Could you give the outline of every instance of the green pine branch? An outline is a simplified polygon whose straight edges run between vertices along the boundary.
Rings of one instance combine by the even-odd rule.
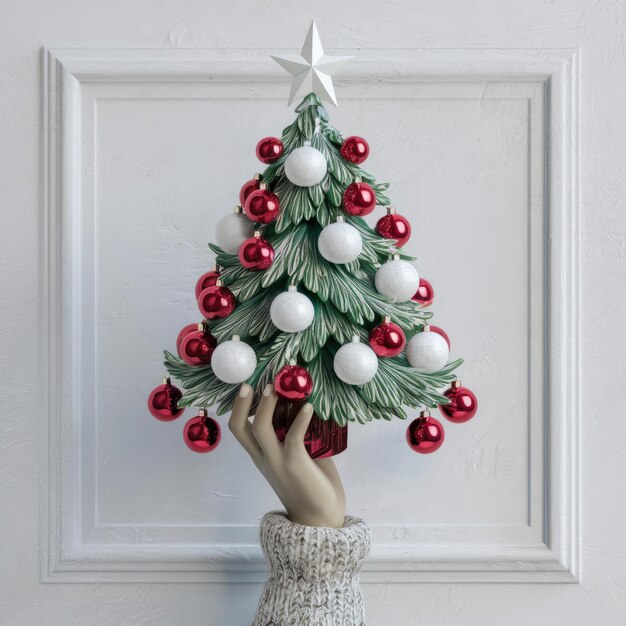
[[[259,394],[283,366],[292,361],[307,365],[314,381],[314,389],[309,399],[322,419],[333,419],[340,424],[407,417],[404,407],[434,407],[448,402],[440,391],[454,379],[454,372],[462,361],[458,358],[436,373],[420,373],[408,364],[404,355],[392,358],[380,358],[378,371],[373,380],[362,386],[346,385],[334,373],[332,362],[337,349],[355,336],[366,342],[370,331],[386,314],[410,336],[421,328],[433,313],[413,302],[395,303],[374,288],[374,278],[377,268],[394,254],[407,261],[415,258],[395,246],[395,241],[381,237],[361,218],[347,215],[342,207],[343,193],[349,184],[361,180],[371,185],[381,206],[389,206],[388,183],[379,182],[361,167],[345,161],[339,153],[344,137],[328,124],[328,114],[315,94],[308,94],[296,109],[297,117],[282,133],[283,155],[263,171],[262,179],[280,199],[281,211],[276,222],[262,227],[263,235],[274,247],[275,259],[268,271],[254,272],[242,267],[236,254],[227,254],[215,244],[209,244],[220,267],[220,279],[237,297],[237,308],[225,319],[209,321],[210,332],[221,342],[236,335],[253,347],[257,356],[257,367],[248,381]],[[164,363],[171,377],[180,380],[185,393],[179,405],[218,406],[218,415],[231,410],[239,387],[221,382],[214,375],[210,366],[191,366],[165,350]],[[274,327],[269,316],[269,308],[274,297],[291,285],[295,285],[313,301],[315,315],[313,323],[301,333],[284,334]],[[317,251],[317,240],[322,228],[336,220],[339,215],[359,231],[364,245],[357,261],[342,266],[329,263]],[[290,152],[308,142],[327,159],[328,172],[320,184],[307,188],[294,185],[284,175],[284,163]]]

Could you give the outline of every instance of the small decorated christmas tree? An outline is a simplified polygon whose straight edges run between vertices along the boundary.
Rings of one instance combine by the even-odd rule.
[[[331,124],[319,97],[335,102],[330,75],[347,59],[324,56],[313,24],[300,60],[276,59],[295,76],[292,97],[309,90],[296,109],[297,117],[283,132],[281,138],[267,137],[257,144],[257,156],[268,167],[243,185],[235,211],[222,219],[216,229],[217,244],[208,244],[216,256],[216,267],[199,278],[195,293],[203,320],[181,329],[177,342],[178,357],[165,349],[165,365],[171,378],[179,379],[185,395],[167,380],[150,395],[149,408],[158,419],[175,419],[186,405],[201,407],[200,414],[187,423],[184,439],[192,450],[209,451],[219,442],[219,425],[206,414],[206,408],[217,405],[217,415],[230,411],[242,382],[252,385],[258,398],[266,385],[272,382],[284,405],[275,418],[276,433],[283,439],[297,405],[308,399],[316,411],[306,443],[312,457],[327,456],[345,449],[348,422],[366,423],[376,419],[407,418],[406,408],[440,407],[450,421],[465,422],[476,413],[476,400],[470,390],[460,386],[453,373],[462,361],[449,361],[449,341],[444,331],[428,324],[433,293],[430,283],[422,278],[403,247],[411,235],[410,223],[390,206],[386,183],[380,183],[362,167],[370,152],[366,139],[354,136],[345,138]],[[443,443],[442,425],[425,410],[410,426],[406,435],[410,445],[419,452],[433,452]],[[363,218],[379,208],[387,207],[373,231]]]

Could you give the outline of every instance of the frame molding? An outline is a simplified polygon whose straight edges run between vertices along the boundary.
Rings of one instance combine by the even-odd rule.
[[[579,50],[453,49],[366,49],[347,67],[339,84],[349,84],[359,96],[371,99],[388,97],[383,86],[393,84],[462,82],[475,85],[478,96],[490,82],[532,83],[540,89],[545,116],[544,213],[547,305],[544,336],[543,413],[543,499],[542,542],[483,545],[375,545],[361,577],[366,582],[578,582],[580,573],[579,356],[579,249],[578,96]],[[44,389],[44,411],[48,426],[41,457],[41,582],[255,582],[264,580],[265,568],[260,547],[247,544],[86,544],[81,541],[78,513],[72,505],[80,495],[69,466],[80,461],[80,450],[76,449],[80,424],[62,411],[61,358],[64,321],[61,316],[62,216],[65,210],[75,215],[80,206],[80,177],[73,174],[80,159],[81,92],[83,84],[103,82],[186,82],[249,83],[261,91],[266,84],[287,82],[279,69],[269,62],[267,51],[223,50],[111,50],[43,49],[42,62],[44,132],[42,146],[43,202],[40,234],[43,264],[41,287],[41,373]]]

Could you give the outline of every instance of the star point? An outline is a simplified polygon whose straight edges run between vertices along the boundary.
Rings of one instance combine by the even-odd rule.
[[[270,57],[292,75],[292,83],[288,106],[298,97],[303,97],[313,91],[319,98],[337,106],[337,102],[332,77],[346,62],[354,57],[348,56],[333,56],[325,55],[316,25],[313,20],[307,34],[300,56],[279,57],[275,56]]]

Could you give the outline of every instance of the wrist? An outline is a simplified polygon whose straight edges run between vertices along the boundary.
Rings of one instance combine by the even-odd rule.
[[[344,511],[338,511],[334,514],[327,513],[323,515],[304,515],[297,511],[287,511],[286,518],[289,522],[306,527],[327,528],[341,529],[345,527],[346,523],[346,517]]]

